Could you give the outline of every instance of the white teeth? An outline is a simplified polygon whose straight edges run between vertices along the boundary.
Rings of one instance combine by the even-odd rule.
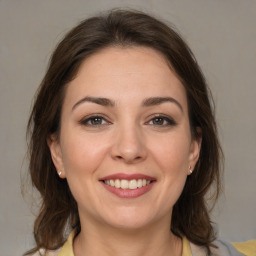
[[[136,189],[137,187],[137,182],[134,178],[134,180],[130,180],[129,183],[129,189]]]
[[[137,179],[130,180],[122,179],[123,180],[117,179],[115,180],[111,179],[109,180],[105,180],[104,183],[113,187],[125,189],[135,189],[140,188],[142,187],[150,184],[150,180],[142,179],[135,180]]]
[[[115,186],[116,188],[120,188],[121,184],[120,180],[118,179],[116,179],[115,182]]]
[[[143,184],[141,183],[143,183],[142,180],[143,179],[139,179],[137,182],[138,189],[139,188],[141,188]]]
[[[129,188],[129,184],[128,180],[126,180],[122,179],[121,182],[121,188],[124,189],[128,189]]]

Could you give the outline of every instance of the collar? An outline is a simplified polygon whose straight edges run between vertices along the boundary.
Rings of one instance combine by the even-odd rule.
[[[73,247],[73,240],[76,232],[72,231],[69,236],[67,240],[61,249],[58,254],[58,256],[74,256]],[[188,242],[187,238],[183,237],[182,240],[182,245],[183,249],[182,256],[192,256],[189,240]]]

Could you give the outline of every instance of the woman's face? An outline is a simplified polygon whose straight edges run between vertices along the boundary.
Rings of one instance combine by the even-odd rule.
[[[182,192],[189,170],[189,166],[194,167],[198,158],[200,147],[200,141],[194,140],[191,136],[188,114],[188,109],[185,89],[162,55],[153,49],[145,47],[131,47],[127,48],[112,47],[103,50],[86,59],[81,66],[75,79],[68,85],[62,111],[60,136],[58,142],[52,135],[49,145],[57,171],[62,171],[61,178],[66,178],[72,193],[77,202],[81,221],[87,221],[119,228],[140,228],[162,220],[170,222],[172,208]]]

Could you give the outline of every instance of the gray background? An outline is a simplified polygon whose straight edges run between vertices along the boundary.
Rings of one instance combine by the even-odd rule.
[[[218,225],[220,236],[232,241],[239,241],[256,238],[256,205],[255,201],[256,187],[256,77],[256,1],[243,0],[192,0],[148,0],[110,1],[105,0],[91,1],[45,0],[41,1],[31,0],[0,0],[0,125],[1,129],[0,140],[0,256],[16,256],[20,255],[33,244],[32,234],[33,216],[31,209],[31,195],[24,200],[21,194],[20,177],[26,173],[27,165],[25,158],[26,151],[25,128],[33,96],[44,74],[52,49],[65,33],[79,21],[100,11],[115,7],[129,7],[143,10],[169,21],[173,22],[192,48],[210,84],[217,106],[217,117],[222,145],[226,156],[225,173],[225,194],[221,199],[212,216]]]

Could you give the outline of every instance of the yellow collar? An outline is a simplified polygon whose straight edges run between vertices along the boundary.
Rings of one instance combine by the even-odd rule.
[[[190,244],[186,237],[183,237],[182,240],[183,245],[182,256],[192,256],[191,247],[190,249]]]
[[[251,240],[251,241],[240,243],[233,243],[233,245],[236,249],[236,250],[245,255],[251,256],[255,256],[256,246],[256,240]],[[74,231],[72,232],[71,232],[67,240],[59,252],[57,256],[74,256],[73,247],[73,241],[75,233]],[[183,249],[182,256],[192,256],[191,248],[190,243],[185,236],[184,238],[183,236],[182,243]]]
[[[58,255],[59,256],[74,256],[73,249],[73,239],[75,234],[74,230],[73,232],[71,232],[67,240],[61,249]],[[182,256],[192,256],[192,255],[189,242],[184,236],[182,240],[183,247],[183,251]]]

